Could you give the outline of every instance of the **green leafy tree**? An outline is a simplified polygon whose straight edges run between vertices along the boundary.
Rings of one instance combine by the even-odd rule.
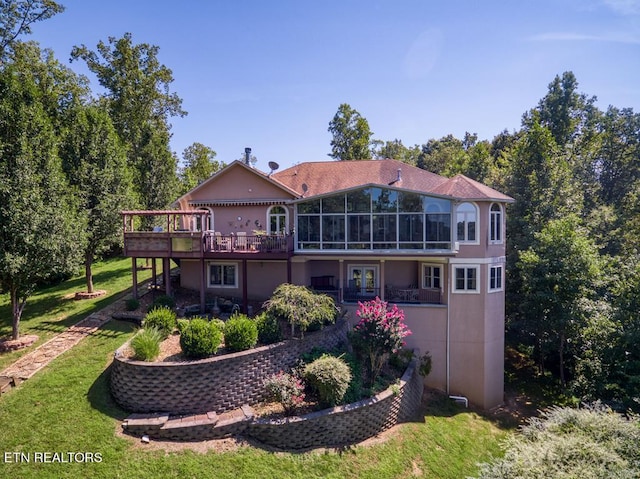
[[[56,2],[49,0],[3,0],[0,4],[0,61],[5,61],[21,35],[31,33],[31,25],[39,21],[45,20],[63,11],[64,7]]]
[[[194,188],[207,179],[213,174],[223,168],[225,164],[215,159],[217,152],[201,143],[195,142],[184,150],[182,156],[184,165],[180,173],[180,187],[182,195]]]
[[[426,144],[422,146],[422,153],[417,162],[417,166],[430,172],[442,175],[446,174],[447,168],[451,165],[456,165],[464,163],[465,152],[462,141],[450,134],[439,139],[430,139]]]
[[[372,155],[371,144],[372,146],[372,133],[367,120],[357,111],[347,104],[343,103],[339,107],[337,112],[329,124],[328,130],[332,135],[330,157],[339,160],[358,160],[371,159]]]
[[[529,331],[535,334],[541,369],[546,358],[547,351],[553,350],[557,353],[561,385],[566,386],[565,371],[565,358],[570,344],[576,344],[581,330],[585,325],[585,314],[582,301],[586,298],[594,298],[600,277],[601,263],[595,246],[580,226],[578,216],[570,215],[564,218],[549,221],[534,237],[533,243],[529,249],[521,252],[518,264],[522,278],[523,292],[522,310]],[[570,356],[577,351],[570,351]]]
[[[9,293],[12,311],[12,338],[19,338],[19,323],[28,298],[40,283],[75,272],[80,260],[85,241],[83,218],[79,217],[63,173],[56,146],[57,141],[52,123],[46,112],[41,92],[30,70],[22,68],[23,64],[17,62],[6,65],[0,74],[0,202],[0,289]]]
[[[119,212],[132,204],[132,191],[131,177],[127,164],[124,149],[108,115],[104,109],[95,105],[79,106],[68,118],[68,128],[62,142],[61,156],[63,157],[63,166],[75,194],[79,200],[80,213],[87,216],[87,241],[84,253],[86,285],[89,293],[94,292],[92,265],[95,259],[121,241],[121,218]]]
[[[170,149],[170,117],[187,115],[182,108],[182,101],[176,93],[170,91],[173,75],[171,70],[160,63],[157,57],[159,48],[145,43],[135,45],[129,32],[121,38],[109,37],[108,43],[98,42],[97,51],[91,51],[84,45],[74,47],[71,54],[73,60],[80,59],[85,61],[90,71],[94,73],[106,91],[102,98],[106,105],[115,127],[126,149],[128,161],[134,172],[134,183],[140,204],[145,209],[165,208],[174,198],[178,187],[176,173],[177,159]]]

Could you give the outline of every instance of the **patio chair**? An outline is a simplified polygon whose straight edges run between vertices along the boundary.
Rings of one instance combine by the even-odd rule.
[[[246,232],[237,232],[236,235],[236,249],[245,250],[247,249],[247,236]]]

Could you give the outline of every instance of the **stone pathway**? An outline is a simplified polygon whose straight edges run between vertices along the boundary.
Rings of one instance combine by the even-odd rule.
[[[35,350],[23,356],[0,373],[0,388],[2,392],[12,386],[16,386],[21,382],[30,378],[56,358],[102,326],[110,320],[114,312],[121,308],[119,303],[125,300],[122,297],[100,311],[95,312],[35,349]]]

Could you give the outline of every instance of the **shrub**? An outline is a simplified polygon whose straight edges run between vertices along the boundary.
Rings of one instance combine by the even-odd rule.
[[[165,340],[172,332],[176,326],[176,313],[167,307],[159,307],[154,309],[153,309],[146,314],[143,320],[143,325],[145,328],[154,327],[160,331]]]
[[[272,344],[282,340],[282,334],[277,316],[264,312],[263,313],[255,317],[254,320],[256,324],[258,332],[258,339],[261,344]]]
[[[157,328],[151,327],[139,330],[137,334],[132,339],[130,344],[134,352],[134,357],[135,359],[149,362],[154,360],[159,355],[160,349],[160,344],[163,339],[162,333]]]
[[[542,413],[540,418],[531,418],[518,434],[510,435],[506,441],[504,457],[495,460],[489,464],[481,464],[479,477],[488,479],[509,478],[531,478],[535,477],[556,478],[623,478],[640,477],[640,421],[637,416],[626,417],[599,406],[582,409],[553,407]]]
[[[167,308],[171,309],[175,307],[175,301],[173,297],[166,295],[159,295],[153,302],[148,311],[158,308]]]
[[[360,319],[354,328],[351,337],[354,348],[367,364],[369,376],[370,385],[374,384],[390,354],[395,353],[404,345],[403,339],[412,333],[404,323],[404,313],[394,304],[390,310],[385,302],[377,298],[375,300],[362,303],[359,303],[359,308],[356,314]]]
[[[224,336],[217,325],[202,318],[195,318],[190,320],[182,320],[179,322],[180,338],[180,343],[183,353],[187,356],[193,358],[201,358],[209,356],[216,353]]]
[[[291,326],[292,334],[297,326],[302,335],[313,324],[323,325],[336,322],[337,310],[333,298],[327,295],[314,293],[306,287],[284,283],[279,286],[275,291],[271,299],[265,303],[267,313],[287,320]]]
[[[303,403],[305,397],[304,390],[304,385],[300,378],[294,375],[280,371],[280,372],[265,379],[263,384],[270,399],[278,401],[283,407],[287,415],[291,414],[297,406]]]
[[[126,310],[129,311],[134,311],[138,309],[140,305],[140,301],[138,299],[134,298],[130,298],[125,301]]]
[[[256,344],[258,339],[258,331],[256,323],[245,315],[239,314],[235,314],[224,324],[224,338],[226,347],[233,351],[241,351],[253,348]]]
[[[332,406],[338,404],[343,398],[348,388],[352,378],[352,375],[349,367],[343,359],[328,355],[323,356],[304,367],[304,377],[307,382],[318,394],[319,400],[322,405]]]

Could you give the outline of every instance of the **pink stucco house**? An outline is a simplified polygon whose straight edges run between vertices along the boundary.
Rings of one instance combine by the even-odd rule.
[[[330,294],[353,314],[358,302],[378,296],[401,307],[412,332],[407,345],[431,353],[434,367],[425,384],[468,399],[482,408],[492,408],[503,401],[505,277],[505,206],[514,199],[462,175],[446,178],[394,160],[308,162],[267,174],[237,160],[174,202],[175,211],[123,211],[125,255],[135,258],[162,258],[167,272],[172,259],[180,265],[180,285],[200,292],[201,305],[214,296],[235,297],[245,308],[250,301],[267,299],[278,285],[285,282],[305,285]],[[150,231],[137,231],[138,216],[161,216],[163,226]]]

